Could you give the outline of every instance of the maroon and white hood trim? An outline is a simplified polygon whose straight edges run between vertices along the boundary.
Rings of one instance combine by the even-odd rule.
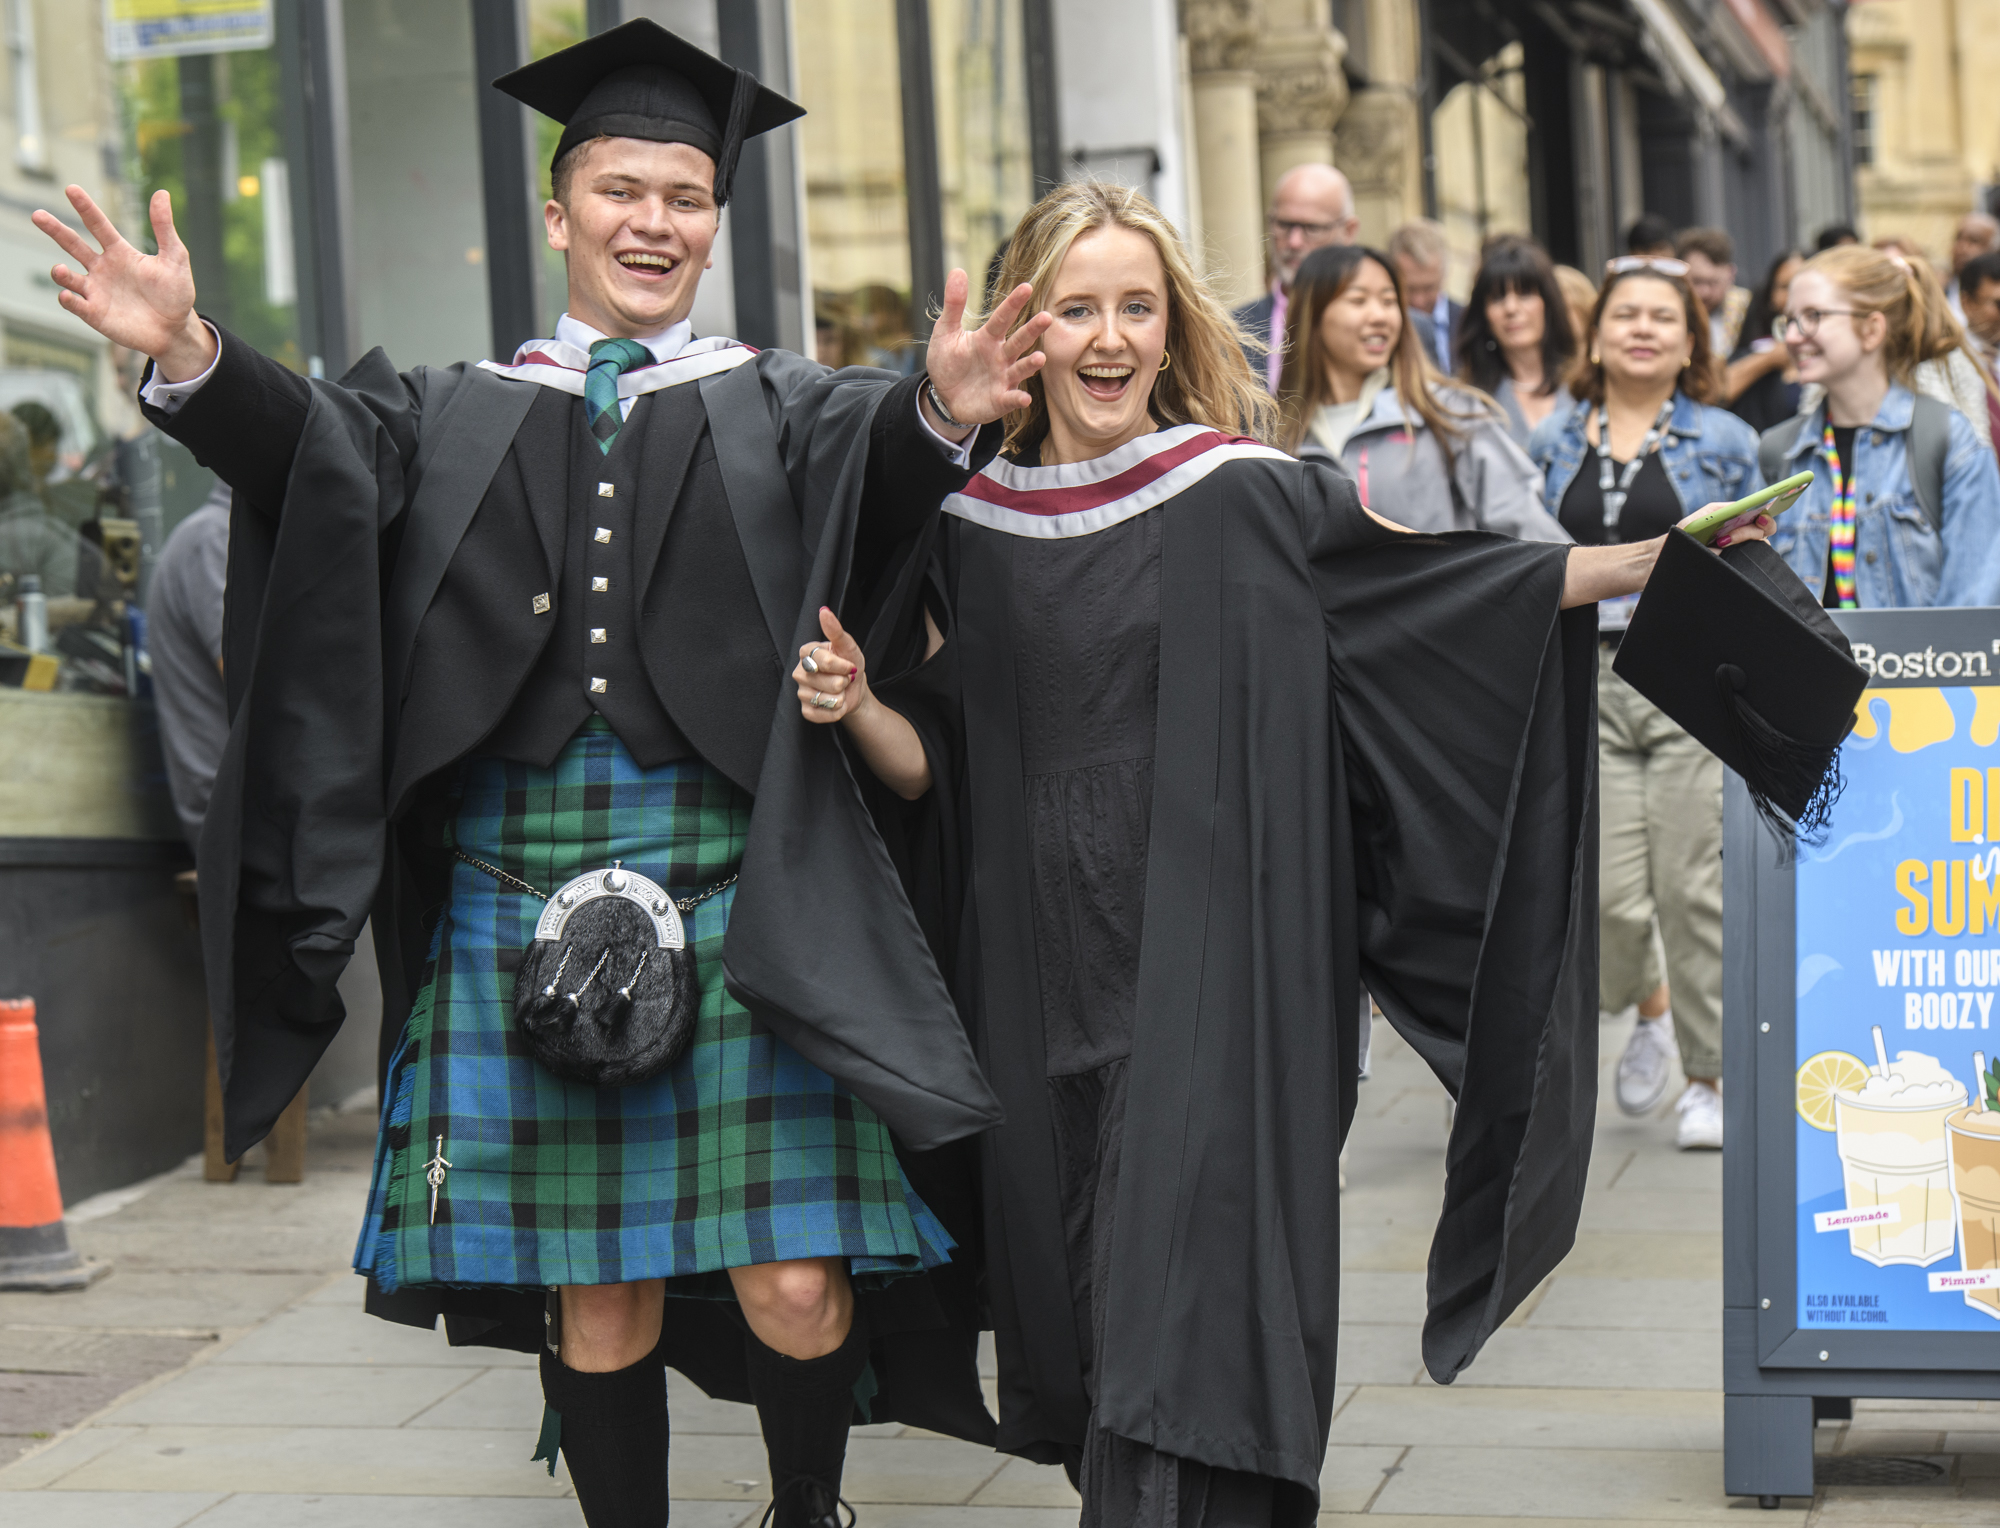
[[[942,510],[963,519],[1008,534],[1046,539],[1078,537],[1107,529],[1179,494],[1228,461],[1249,458],[1291,460],[1286,454],[1250,439],[1227,436],[1204,425],[1188,424],[1145,435],[1095,460],[1050,467],[1020,467],[996,458],[961,491],[944,499]]]

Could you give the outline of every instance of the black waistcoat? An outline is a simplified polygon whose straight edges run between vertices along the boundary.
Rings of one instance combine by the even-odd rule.
[[[562,566],[553,600],[554,631],[508,714],[480,751],[545,767],[594,712],[605,717],[638,764],[648,768],[696,754],[651,683],[640,653],[638,561],[641,539],[657,548],[659,523],[668,517],[707,424],[698,391],[685,385],[639,397],[607,455],[587,429],[583,399],[571,400],[566,441],[568,504]],[[520,436],[515,449],[537,449]],[[641,538],[642,525],[656,534]]]

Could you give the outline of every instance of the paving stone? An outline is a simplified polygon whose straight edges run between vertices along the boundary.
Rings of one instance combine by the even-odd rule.
[[[1942,1447],[1944,1435],[1940,1430],[1871,1428],[1857,1428],[1850,1426],[1842,1435],[1837,1453],[1844,1455],[1906,1456],[1919,1455],[1927,1456],[1948,1452]]]
[[[1515,1386],[1630,1389],[1635,1387],[1720,1393],[1722,1383],[1722,1355],[1719,1335],[1690,1335],[1677,1332],[1585,1330],[1552,1327],[1535,1329],[1505,1328],[1495,1333],[1471,1367],[1455,1382],[1462,1387]]]
[[[1033,1507],[1066,1508],[1074,1515],[1079,1508],[1081,1499],[1061,1467],[1039,1465],[1024,1459],[1008,1458],[1001,1468],[971,1500],[969,1505],[977,1507]]]
[[[1686,1235],[1720,1235],[1723,1215],[1722,1195],[1718,1192],[1616,1188],[1590,1193],[1585,1200],[1581,1223],[1586,1230],[1603,1231],[1673,1232]]]
[[[462,1500],[438,1496],[372,1496],[359,1504],[365,1513],[366,1528],[582,1528],[581,1512],[573,1498],[489,1497]],[[193,1520],[187,1528],[358,1528],[357,1498],[345,1495],[239,1493]],[[702,1514],[718,1504],[675,1502],[672,1508],[672,1528],[736,1528],[745,1514],[739,1510]]]
[[[243,1491],[288,1494],[495,1496],[558,1496],[568,1489],[566,1472],[560,1465],[553,1480],[531,1458],[536,1433],[532,1428],[515,1432],[400,1429],[158,1426],[127,1431],[116,1445],[62,1477],[64,1488],[148,1491]]]
[[[1413,1383],[1422,1369],[1421,1328],[1415,1325],[1342,1325],[1339,1330],[1336,1357],[1336,1377],[1339,1383],[1357,1385],[1393,1385]]]
[[[1722,1190],[1722,1153],[1697,1151],[1684,1152],[1666,1148],[1635,1151],[1629,1163],[1609,1186],[1616,1190],[1658,1190],[1677,1191],[1704,1190],[1719,1195]]]
[[[1426,1275],[1422,1273],[1355,1269],[1343,1269],[1340,1286],[1340,1319],[1343,1324],[1389,1324],[1420,1325],[1426,1316]]]
[[[23,1495],[0,1494],[0,1528],[182,1528],[223,1498],[216,1493],[172,1493],[138,1496],[122,1492],[71,1492],[54,1491]],[[269,1519],[259,1528],[275,1528]]]
[[[468,1382],[465,1368],[374,1365],[338,1366],[221,1365],[206,1364],[174,1378],[110,1412],[106,1420],[127,1425],[394,1427],[403,1425]]]
[[[1689,1236],[1663,1232],[1599,1231],[1587,1229],[1578,1232],[1575,1246],[1560,1267],[1563,1273],[1577,1276],[1627,1278],[1721,1279],[1721,1236]]]
[[[208,1271],[193,1279],[171,1272],[115,1269],[111,1275],[84,1290],[54,1296],[37,1293],[0,1293],[0,1325],[32,1327],[92,1327],[167,1334],[242,1328],[257,1323],[310,1292],[324,1279],[323,1272],[253,1273]]]
[[[358,1309],[362,1307],[368,1281],[359,1275],[348,1273],[328,1280],[300,1303],[306,1305]]]
[[[1723,1447],[1721,1394],[1668,1390],[1521,1389],[1408,1386],[1361,1388],[1333,1419],[1331,1441],[1342,1444],[1425,1444],[1444,1437],[1467,1447],[1633,1449],[1716,1451]]]
[[[1401,1446],[1364,1446],[1341,1445],[1329,1447],[1320,1472],[1321,1503],[1323,1511],[1364,1512],[1400,1464],[1406,1449]]]
[[[1555,1518],[1650,1519],[1674,1522],[1743,1522],[1722,1490],[1722,1454],[1696,1451],[1475,1448],[1443,1443],[1412,1448],[1374,1503],[1381,1512],[1463,1518],[1551,1517]]]
[[[491,1348],[450,1346],[441,1330],[431,1332],[371,1317],[361,1310],[308,1305],[282,1312],[215,1357],[218,1364],[356,1365],[380,1364],[478,1369],[493,1367],[534,1367],[535,1357]]]
[[[136,1436],[141,1429],[110,1426],[98,1426],[84,1429],[56,1441],[0,1470],[0,1492],[41,1490],[52,1485],[105,1452],[112,1450],[129,1437]]]
[[[1719,1280],[1643,1278],[1620,1279],[1580,1276],[1559,1268],[1546,1293],[1526,1322],[1529,1327],[1546,1327],[1672,1330],[1682,1332],[1720,1332],[1722,1325],[1723,1290]]]
[[[882,1504],[870,1506],[864,1528],[1077,1528],[1077,1508],[987,1507]]]

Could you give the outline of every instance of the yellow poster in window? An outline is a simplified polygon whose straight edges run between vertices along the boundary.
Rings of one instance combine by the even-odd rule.
[[[179,55],[269,48],[273,40],[273,9],[271,0],[105,0],[105,29],[108,55],[115,61]]]

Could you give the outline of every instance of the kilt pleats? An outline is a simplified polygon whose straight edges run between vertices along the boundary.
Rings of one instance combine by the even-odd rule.
[[[663,1075],[623,1088],[597,1088],[558,1079],[531,1059],[512,1026],[512,978],[543,904],[458,861],[434,940],[431,968],[392,1066],[356,1267],[387,1291],[415,1284],[531,1286],[616,1283],[658,1277],[682,1281],[674,1293],[728,1297],[727,1268],[807,1257],[842,1256],[863,1286],[947,1262],[954,1242],[903,1177],[888,1130],[869,1108],[761,1026],[725,991],[720,958],[734,887],[684,915],[701,989],[696,1035],[687,1053]],[[545,891],[617,859],[683,897],[734,875],[751,819],[751,797],[699,760],[641,769],[601,721],[581,730],[549,769],[489,758],[469,759],[461,772],[449,843]]]

